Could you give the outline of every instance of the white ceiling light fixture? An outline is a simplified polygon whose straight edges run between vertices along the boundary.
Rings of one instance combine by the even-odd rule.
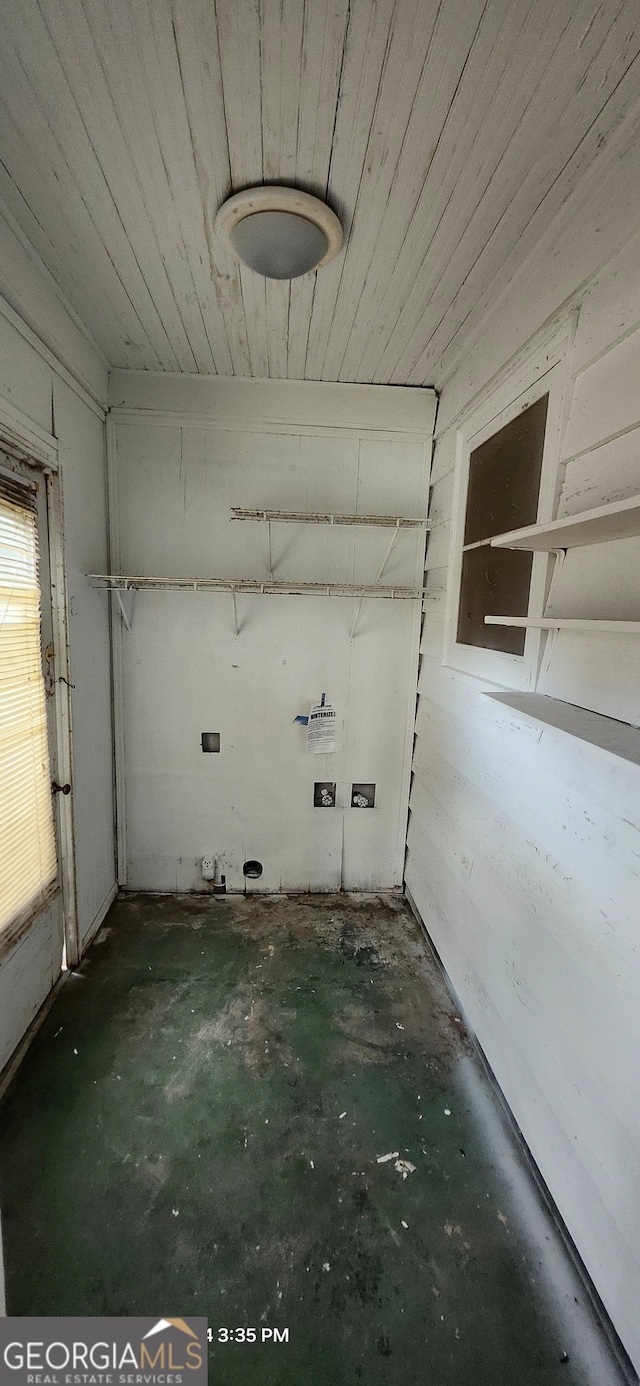
[[[328,263],[341,249],[343,238],[342,227],[335,213],[319,199],[298,189],[282,186],[259,186],[242,191],[229,198],[220,208],[215,219],[214,232],[228,241],[236,257],[256,272],[268,278],[281,279],[297,278]]]

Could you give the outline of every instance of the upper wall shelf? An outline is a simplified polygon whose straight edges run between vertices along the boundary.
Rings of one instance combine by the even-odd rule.
[[[485,693],[491,699],[508,707],[518,716],[535,724],[543,724],[589,743],[600,752],[626,760],[640,770],[640,728],[561,700],[537,693],[509,691]]]
[[[399,529],[421,528],[426,530],[430,528],[430,522],[425,518],[398,517],[386,515],[370,515],[338,514],[273,510],[251,509],[231,507],[231,519],[273,523],[278,522],[323,525],[354,525],[383,527]]]
[[[589,510],[577,515],[558,519],[542,525],[534,525],[501,534],[491,540],[491,547],[549,552],[553,550],[600,543],[640,535],[640,494],[631,498]]]
[[[423,589],[404,586],[282,581],[253,579],[195,578],[169,577],[165,578],[121,575],[108,575],[88,574],[89,578],[98,586],[115,592],[149,590],[225,591],[235,593],[342,596],[366,598],[382,598],[398,600],[420,600],[423,595]]]
[[[640,634],[640,621],[610,620],[604,619],[545,617],[519,617],[500,615],[489,615],[484,617],[484,624],[523,628],[533,628],[545,630],[559,630],[563,629],[585,631],[595,633],[607,632],[623,634]]]

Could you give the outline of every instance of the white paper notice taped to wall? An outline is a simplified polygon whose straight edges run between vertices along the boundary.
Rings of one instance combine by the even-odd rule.
[[[335,709],[328,703],[324,702],[311,706],[307,727],[307,751],[313,753],[332,753],[336,748],[337,718]]]

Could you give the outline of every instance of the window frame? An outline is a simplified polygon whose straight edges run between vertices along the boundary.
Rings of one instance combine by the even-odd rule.
[[[8,460],[3,464],[11,472],[32,478],[40,476],[43,484],[49,568],[52,630],[55,653],[55,676],[56,696],[53,702],[55,753],[51,759],[61,783],[73,782],[71,698],[72,685],[69,658],[68,623],[68,602],[64,542],[63,501],[57,441],[0,396],[0,449]],[[62,921],[69,965],[75,965],[80,956],[80,941],[78,936],[73,795],[56,794],[54,814],[58,852],[58,890],[62,892]],[[37,906],[14,921],[0,936],[0,964],[4,961],[30,929],[43,907]]]
[[[57,744],[55,714],[55,684],[53,672],[53,659],[47,656],[53,645],[53,613],[52,609],[46,481],[41,469],[9,457],[0,451],[0,478],[6,476],[18,483],[23,482],[32,495],[33,506],[31,513],[33,517],[37,539],[36,581],[39,593],[40,618],[39,625],[39,665],[42,678],[43,709],[45,715],[46,743],[50,781],[57,779]],[[0,952],[4,951],[3,940],[19,934],[23,921],[37,915],[61,891],[60,872],[60,844],[55,799],[51,799],[51,822],[55,860],[55,873],[13,916],[0,930]]]
[[[508,689],[527,690],[534,688],[538,677],[545,632],[530,628],[526,630],[524,653],[517,655],[460,643],[457,638],[470,460],[472,452],[544,395],[549,395],[536,519],[535,523],[543,523],[554,518],[560,491],[560,453],[565,407],[565,393],[570,325],[566,322],[559,339],[543,346],[483,393],[479,401],[460,419],[456,432],[455,463],[442,664]],[[543,616],[550,572],[550,555],[534,552],[527,614],[532,617]]]

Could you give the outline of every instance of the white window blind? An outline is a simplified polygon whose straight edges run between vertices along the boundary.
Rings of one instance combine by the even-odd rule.
[[[41,650],[36,489],[0,473],[0,934],[43,896],[57,873],[47,732],[47,722]]]

